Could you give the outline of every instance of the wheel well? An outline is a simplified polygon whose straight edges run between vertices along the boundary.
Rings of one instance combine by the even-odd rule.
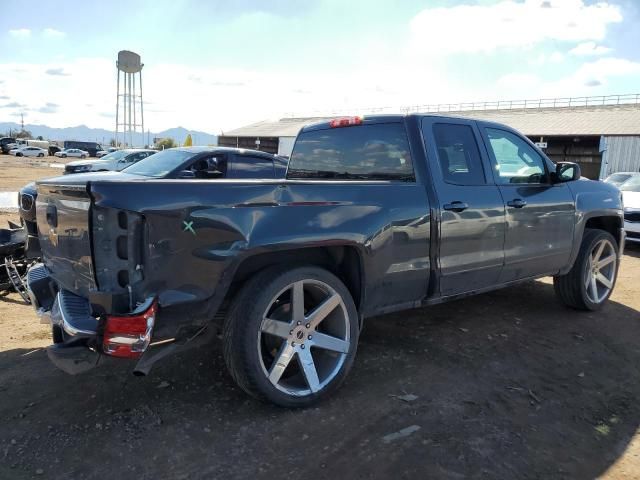
[[[330,247],[312,247],[276,252],[270,252],[254,255],[244,260],[237,269],[227,295],[227,300],[233,297],[244,282],[251,276],[257,272],[271,266],[289,264],[293,266],[298,265],[313,265],[325,268],[341,279],[352,295],[355,304],[359,312],[362,300],[362,280],[363,276],[360,255],[355,247],[347,246],[332,246]]]
[[[619,229],[622,227],[620,218],[615,216],[605,216],[601,217],[595,217],[588,219],[585,225],[585,229],[598,229],[606,231],[612,235],[617,242],[619,242]]]

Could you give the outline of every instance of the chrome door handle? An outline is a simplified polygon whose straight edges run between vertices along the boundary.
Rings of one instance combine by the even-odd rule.
[[[458,201],[455,201],[450,203],[442,205],[444,210],[445,210],[457,212],[461,212],[470,207],[467,203]]]
[[[510,207],[516,208],[520,208],[524,207],[527,203],[527,202],[521,199],[517,198],[506,203]]]

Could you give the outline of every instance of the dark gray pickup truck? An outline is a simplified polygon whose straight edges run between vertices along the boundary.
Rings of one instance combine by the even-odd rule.
[[[623,213],[620,192],[610,185],[582,179],[577,164],[553,163],[520,133],[500,124],[436,116],[413,115],[342,118],[305,127],[296,140],[285,180],[219,180],[83,174],[39,181],[36,211],[44,263],[29,270],[28,282],[34,306],[52,325],[54,344],[47,349],[52,361],[67,372],[78,373],[99,365],[134,358],[133,373],[146,374],[156,360],[206,339],[222,324],[225,360],[232,377],[247,393],[283,406],[305,406],[338,388],[353,364],[364,318],[447,301],[551,274],[558,298],[567,306],[585,310],[598,310],[612,293],[624,244]]]

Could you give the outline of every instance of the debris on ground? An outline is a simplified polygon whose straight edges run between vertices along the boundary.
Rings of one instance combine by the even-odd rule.
[[[418,396],[413,394],[395,395],[392,394],[391,397],[394,398],[401,400],[405,402],[411,402],[417,399],[419,397]]]
[[[399,439],[407,437],[421,429],[421,427],[417,425],[412,425],[393,433],[387,435],[382,438],[384,443],[390,443]]]

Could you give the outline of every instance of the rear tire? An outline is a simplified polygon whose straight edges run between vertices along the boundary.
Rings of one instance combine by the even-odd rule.
[[[583,237],[578,255],[572,268],[567,274],[554,277],[554,288],[556,295],[562,303],[569,307],[581,310],[594,311],[599,310],[605,304],[612,292],[616,282],[618,267],[618,245],[613,236],[604,230],[592,229],[586,229]]]
[[[21,157],[24,155],[21,153],[16,153],[16,157]]]
[[[233,301],[224,324],[224,358],[231,376],[244,391],[257,398],[284,407],[306,407],[335,391],[347,376],[355,357],[359,333],[358,314],[349,291],[337,277],[322,268],[307,266],[298,268],[284,267],[270,267],[257,274],[246,283]]]
[[[39,153],[38,156],[39,158],[43,158],[44,156],[44,154],[43,153]]]

